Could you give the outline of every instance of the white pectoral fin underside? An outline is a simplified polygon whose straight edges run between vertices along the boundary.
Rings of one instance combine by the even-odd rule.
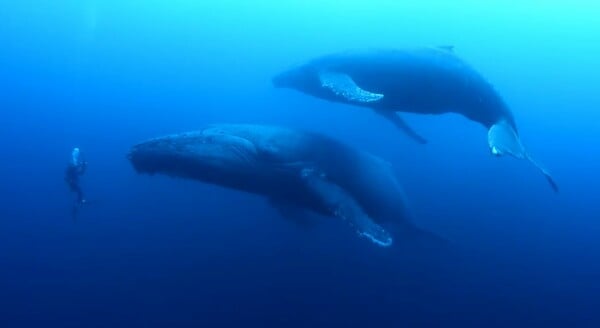
[[[359,236],[364,237],[376,244],[383,247],[389,247],[392,243],[392,238],[390,234],[368,216],[354,198],[346,191],[336,184],[329,181],[320,174],[310,169],[306,169],[302,172],[302,176],[310,190],[315,193],[332,212],[337,217],[343,220],[353,227]]]
[[[367,91],[359,87],[351,77],[347,74],[325,71],[319,73],[320,82],[322,87],[330,90],[335,94],[346,99],[347,100],[353,102],[366,103],[378,101],[384,97],[384,95]]]
[[[518,135],[508,122],[501,120],[491,127],[488,132],[488,144],[493,155],[502,155],[507,154],[519,159],[525,159],[531,163],[543,174],[553,190],[558,193],[558,185],[554,179],[547,170],[534,160],[525,149]]]
[[[376,93],[365,90],[358,86],[352,78],[346,74],[328,71],[321,71],[319,75],[320,82],[322,87],[328,89],[338,96],[343,98],[348,101],[356,103],[361,103],[365,104],[381,100],[385,96],[382,94]],[[427,143],[427,140],[421,136],[415,131],[400,117],[393,111],[380,110],[376,110],[376,112],[384,117],[409,136],[416,141],[422,144]]]

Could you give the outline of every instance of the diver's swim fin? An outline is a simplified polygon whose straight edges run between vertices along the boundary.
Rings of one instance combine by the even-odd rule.
[[[401,130],[411,138],[417,142],[421,144],[426,144],[429,142],[425,138],[420,135],[405,122],[396,112],[385,110],[375,110],[376,113],[382,116],[392,123],[395,126]]]
[[[525,149],[521,142],[519,137],[516,132],[509,123],[502,119],[491,127],[488,132],[488,144],[492,153],[493,154],[498,156],[508,154],[516,158],[528,160],[531,163],[543,174],[553,190],[557,193],[559,190],[558,185],[550,173],[533,159]]]
[[[332,72],[321,72],[319,75],[321,86],[330,90],[337,95],[344,98],[349,101],[353,102],[366,103],[378,101],[384,97],[384,95],[367,91],[359,87],[350,76],[345,74]]]

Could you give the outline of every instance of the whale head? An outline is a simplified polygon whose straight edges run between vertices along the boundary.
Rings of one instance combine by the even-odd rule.
[[[255,164],[257,151],[253,142],[238,134],[225,128],[217,126],[211,126],[199,131],[170,135],[149,140],[133,146],[128,155],[129,160],[137,172],[151,174],[159,173],[168,175],[195,179],[209,182],[216,180],[223,176],[232,176],[249,172],[248,168]]]

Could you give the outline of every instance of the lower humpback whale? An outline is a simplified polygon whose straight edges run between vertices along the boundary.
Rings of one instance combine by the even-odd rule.
[[[409,126],[396,112],[408,112],[425,114],[458,113],[488,128],[488,143],[491,153],[498,156],[507,154],[519,159],[526,159],[539,169],[544,175],[554,191],[558,191],[558,187],[551,175],[530,156],[521,142],[513,115],[506,104],[490,83],[475,70],[454,54],[452,47],[437,47],[400,50],[352,51],[323,56],[278,74],[273,79],[274,86],[294,89],[310,95],[331,101],[368,107],[386,118],[416,141],[423,143],[428,142]]]
[[[381,246],[390,246],[392,242],[392,233],[405,235],[424,233],[412,223],[403,191],[388,163],[372,155],[355,149],[324,135],[272,126],[246,125],[210,125],[198,131],[171,135],[150,140],[133,146],[127,156],[138,173],[156,173],[196,180],[265,196],[278,208],[288,208],[307,209],[325,216],[339,218],[347,222],[360,235]]]

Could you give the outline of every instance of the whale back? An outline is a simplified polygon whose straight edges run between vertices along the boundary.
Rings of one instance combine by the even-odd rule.
[[[334,72],[346,74],[353,79],[357,86],[372,93],[385,95],[381,101],[365,103],[348,101],[332,94],[314,90],[305,86],[297,89],[325,99],[378,109],[429,114],[438,114],[450,112],[458,113],[489,128],[502,118],[514,124],[511,113],[504,101],[489,82],[477,71],[447,48],[430,48],[400,49],[381,49],[358,51],[349,51],[323,56],[309,62],[303,69],[315,72]]]
[[[352,195],[371,217],[377,220],[386,221],[402,221],[410,217],[405,194],[391,165],[383,160],[371,154],[354,148],[324,134],[273,126],[239,125],[235,127],[239,134],[253,141],[257,146],[260,161],[271,171],[284,171],[292,177],[300,177],[303,169],[313,169],[324,175],[325,179],[337,185]],[[298,180],[300,190],[302,182]]]

